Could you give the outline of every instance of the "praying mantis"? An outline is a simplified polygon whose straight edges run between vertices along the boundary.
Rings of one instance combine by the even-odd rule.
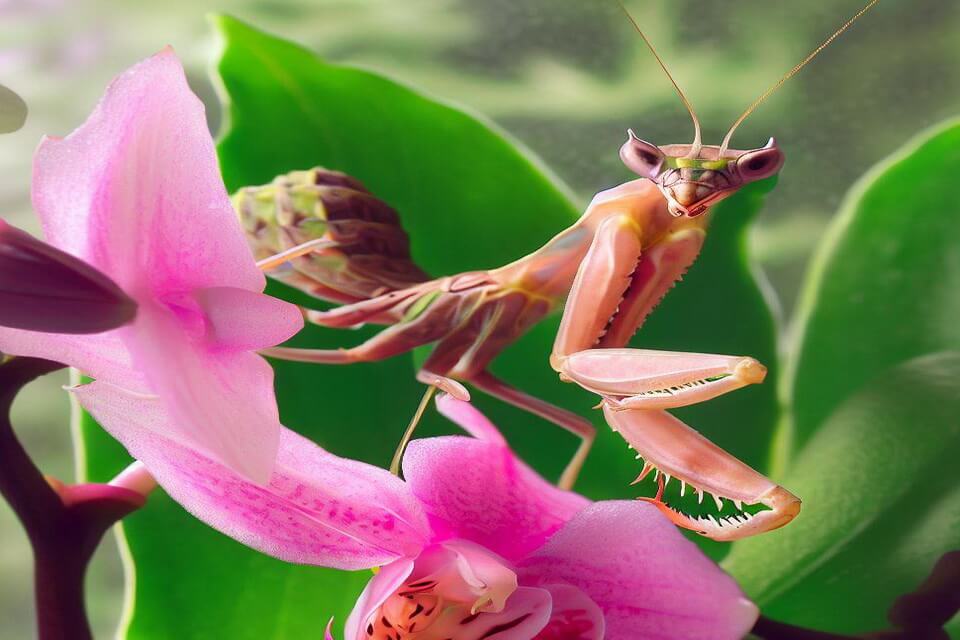
[[[656,145],[638,138],[631,129],[618,154],[638,178],[597,194],[579,219],[533,253],[501,267],[432,278],[414,264],[398,214],[348,175],[321,169],[289,172],[268,185],[242,188],[233,201],[262,267],[277,278],[320,299],[343,305],[327,311],[304,310],[306,320],[325,327],[344,328],[367,324],[387,325],[386,329],[357,347],[330,350],[278,347],[262,352],[274,358],[329,364],[344,364],[383,360],[426,344],[437,343],[416,377],[429,387],[403,441],[407,442],[432,393],[437,388],[466,401],[470,396],[462,382],[568,430],[582,441],[557,484],[571,489],[593,442],[596,431],[589,420],[517,389],[489,372],[491,360],[543,318],[562,307],[563,313],[549,362],[563,381],[575,383],[599,396],[606,421],[645,462],[637,481],[654,471],[659,489],[651,501],[675,524],[716,540],[733,540],[773,530],[790,522],[801,510],[799,498],[717,446],[666,410],[705,401],[763,380],[767,369],[751,357],[659,351],[627,347],[646,318],[696,259],[705,240],[711,208],[746,185],[778,173],[785,159],[774,138],[761,148],[738,150],[729,146],[736,128],[766,99],[876,3],[872,0],[815,50],[762,95],[734,122],[719,146],[702,144],[700,124],[691,104],[634,18],[619,4],[680,97],[695,126],[692,144]],[[711,493],[720,510],[725,499],[735,505],[737,514],[728,518],[695,517],[667,504],[661,496],[671,478],[702,496]],[[763,505],[763,510],[750,514],[742,505]]]

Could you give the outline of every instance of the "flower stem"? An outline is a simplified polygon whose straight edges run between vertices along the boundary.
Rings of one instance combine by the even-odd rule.
[[[39,640],[84,640],[92,637],[84,605],[84,577],[91,556],[108,528],[144,503],[144,496],[128,488],[96,484],[62,485],[43,476],[17,438],[9,418],[10,409],[17,394],[26,384],[38,377],[62,368],[61,364],[33,358],[14,358],[0,365],[0,492],[13,509],[28,536],[33,551],[35,576],[34,583]]]

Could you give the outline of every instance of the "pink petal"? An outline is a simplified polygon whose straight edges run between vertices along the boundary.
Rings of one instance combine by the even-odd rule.
[[[118,76],[85,124],[64,139],[44,139],[34,159],[33,200],[48,242],[90,263],[111,277],[136,299],[213,286],[232,286],[261,292],[266,281],[255,265],[223,184],[201,102],[189,89],[180,62],[169,48]]]
[[[543,479],[514,455],[510,449],[498,443],[456,436],[414,440],[408,448],[403,461],[404,476],[414,493],[423,503],[429,514],[434,517],[440,535],[462,538],[481,544],[510,560],[517,560],[538,547],[590,501],[577,494],[560,490]]]
[[[147,383],[142,373],[133,369],[129,352],[120,336],[123,329],[88,335],[50,334],[0,327],[0,353],[41,358],[70,365],[87,375],[115,383],[120,384],[133,391],[148,392]]]
[[[493,423],[469,402],[458,400],[446,393],[436,398],[436,405],[439,412],[475,438],[506,446],[506,441]]]
[[[149,470],[168,493],[196,517],[229,536],[259,551],[286,561],[351,570],[366,569],[419,553],[429,530],[420,507],[403,482],[380,468],[331,455],[310,441],[285,428],[280,431],[280,444],[275,468],[267,487],[251,483],[207,455],[160,435],[171,431],[170,418],[159,401],[131,394],[112,386],[96,382],[73,389],[82,405]]]
[[[303,326],[304,320],[299,308],[292,304],[264,294],[232,287],[216,287],[196,290],[193,295],[203,310],[209,324],[207,337],[214,347],[238,350],[257,350],[277,345],[296,334]]]
[[[458,640],[531,640],[549,622],[552,604],[550,592],[544,589],[528,587],[519,587],[513,592],[502,611],[494,613],[485,613],[475,616],[468,615],[446,616],[442,617],[432,624],[423,632],[417,635],[417,640],[445,640],[451,638]]]
[[[171,311],[153,304],[143,304],[127,341],[132,354],[134,367],[145,372],[151,391],[162,400],[171,419],[161,425],[169,431],[164,436],[203,450],[206,454],[256,482],[267,482],[277,453],[280,425],[273,385],[273,370],[262,357],[250,352],[218,351],[209,349],[202,336],[191,336]]]
[[[605,625],[603,612],[587,595],[575,587],[563,584],[539,585],[551,593],[552,607],[550,621],[533,640],[603,640]]]
[[[596,503],[583,510],[541,548],[524,561],[521,568],[521,583],[565,583],[578,587],[604,611],[607,640],[631,640],[637,638],[680,640],[711,640],[738,639],[744,637],[756,620],[759,611],[745,596],[733,579],[721,570],[686,538],[653,506],[644,502],[610,501]]]
[[[414,561],[408,558],[403,558],[382,567],[379,571],[367,584],[364,590],[359,597],[345,624],[344,637],[348,640],[370,640],[365,631],[369,620],[391,595],[401,587],[413,571]]]

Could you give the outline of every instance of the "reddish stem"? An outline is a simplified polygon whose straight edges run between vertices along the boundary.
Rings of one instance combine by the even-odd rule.
[[[34,554],[35,592],[39,640],[84,640],[92,637],[84,605],[84,578],[90,558],[108,528],[144,503],[144,496],[128,489],[107,485],[87,484],[54,488],[35,465],[17,438],[9,419],[10,408],[19,390],[37,377],[63,368],[62,364],[31,358],[14,358],[0,366],[0,492],[10,505],[27,533]]]

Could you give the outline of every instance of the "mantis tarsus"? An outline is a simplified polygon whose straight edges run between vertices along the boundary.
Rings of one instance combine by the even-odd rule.
[[[531,254],[500,268],[432,279],[414,264],[397,214],[347,175],[318,169],[282,175],[270,185],[241,189],[234,201],[259,256],[264,269],[277,269],[275,276],[319,298],[345,305],[328,311],[304,311],[308,320],[327,327],[349,327],[367,323],[390,326],[356,348],[329,350],[275,348],[264,353],[276,358],[334,364],[381,360],[429,343],[437,343],[417,379],[467,400],[470,395],[458,380],[567,429],[581,438],[581,444],[558,484],[571,488],[595,436],[589,420],[520,391],[489,373],[488,365],[506,347],[553,310],[565,308],[549,363],[561,376],[601,396],[605,419],[645,461],[639,480],[655,469],[660,489],[651,500],[676,524],[717,540],[732,540],[782,527],[800,511],[800,500],[667,413],[666,409],[697,403],[763,380],[766,370],[754,358],[625,348],[650,312],[695,260],[704,241],[711,207],[747,184],[777,174],[785,158],[772,137],[765,147],[740,151],[728,147],[734,131],[757,106],[878,1],[873,0],[755,101],[734,123],[719,146],[702,145],[699,122],[689,102],[646,37],[624,6],[620,5],[672,83],[695,123],[693,143],[658,146],[641,140],[630,131],[619,157],[639,178],[597,194],[579,220]],[[737,516],[692,518],[662,501],[663,486],[673,477],[699,494],[712,493],[719,509],[727,499],[736,505]],[[753,515],[743,510],[743,503],[767,507]]]

